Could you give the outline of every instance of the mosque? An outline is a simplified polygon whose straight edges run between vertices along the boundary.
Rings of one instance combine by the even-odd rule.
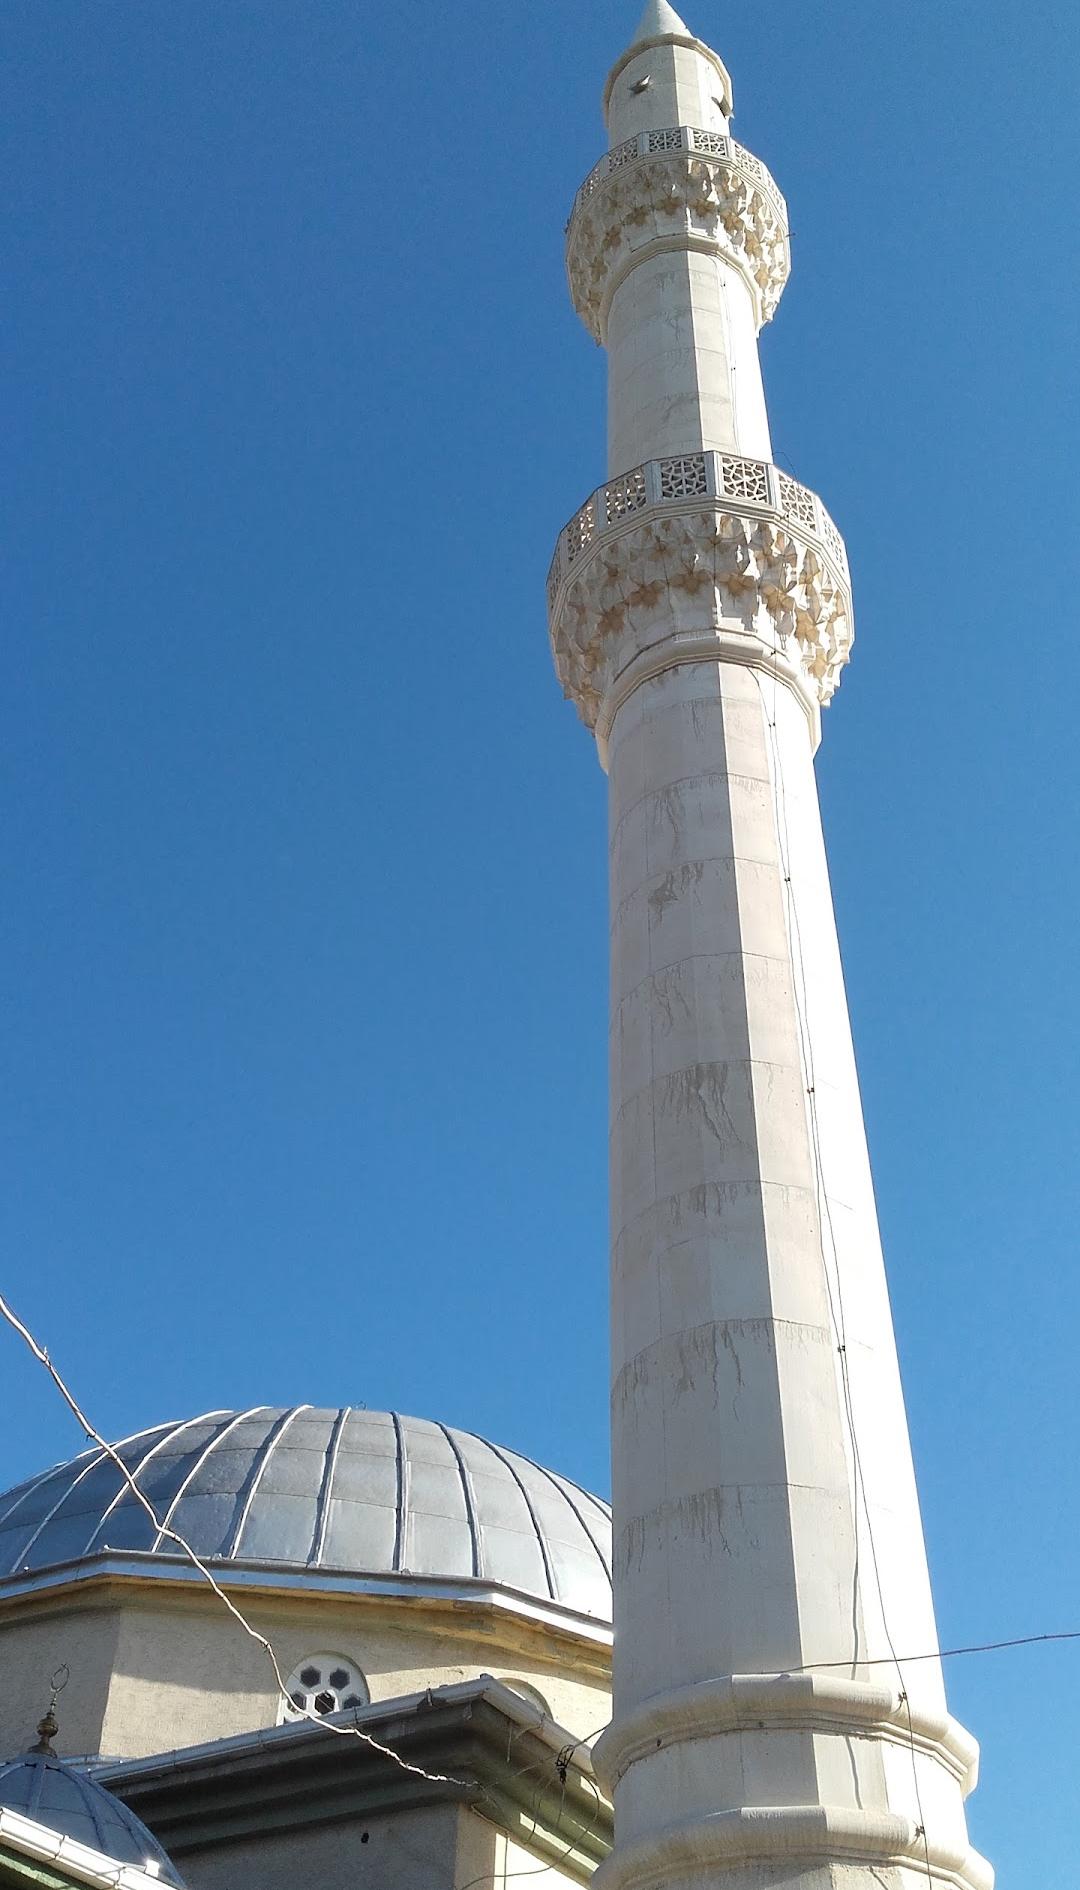
[[[562,1477],[482,1438],[395,1414],[302,1408],[210,1413],[122,1441],[117,1452],[163,1524],[156,1530],[106,1452],[94,1449],[0,1497],[0,1751],[16,1752],[61,1648],[69,1675],[54,1709],[72,1765],[55,1758],[47,1736],[0,1774],[0,1884],[11,1816],[53,1825],[77,1843],[81,1868],[95,1851],[129,1866],[122,1884],[355,1884],[357,1855],[379,1883],[499,1881],[520,1853],[530,1871],[556,1856],[577,1880],[589,1874],[610,1844],[610,1811],[593,1781],[587,1746],[562,1761],[568,1740],[595,1733],[609,1719],[611,1626],[610,1517],[607,1506]],[[165,1529],[187,1541],[274,1650],[286,1685],[280,1693],[265,1648],[243,1631]],[[115,1882],[100,1875],[11,1875],[10,1882]],[[376,1745],[314,1725],[308,1714],[338,1728],[359,1727]]]
[[[219,1410],[161,1425],[40,1472],[0,1501],[0,1886],[190,1886],[190,1890],[498,1890],[527,1877],[614,1890],[907,1890],[992,1890],[993,1872],[968,1843],[963,1801],[977,1779],[978,1747],[947,1710],[812,767],[823,715],[853,645],[850,576],[842,537],[819,498],[774,464],[756,340],[783,292],[791,262],[786,202],[761,161],[733,139],[731,75],[665,0],[651,1],[603,91],[610,148],[579,188],[566,234],[569,290],[609,366],[609,475],[559,534],[546,588],[553,660],[609,778],[611,895],[612,1508],[547,1466],[440,1422],[359,1408]]]

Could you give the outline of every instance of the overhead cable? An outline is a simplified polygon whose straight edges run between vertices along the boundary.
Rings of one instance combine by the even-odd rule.
[[[49,1354],[0,1293],[0,1313],[47,1372],[87,1437],[97,1444],[115,1465],[131,1492],[158,1531],[158,1539],[167,1538],[177,1545],[240,1627],[264,1652],[272,1669],[278,1694],[292,1712],[327,1732],[358,1739],[408,1772],[434,1783],[444,1783],[471,1790],[469,1782],[441,1773],[432,1772],[407,1760],[356,1725],[338,1726],[305,1708],[298,1709],[287,1688],[278,1658],[270,1641],[243,1614],[199,1554],[183,1536],[159,1516],[118,1452],[92,1424],[52,1361]]]

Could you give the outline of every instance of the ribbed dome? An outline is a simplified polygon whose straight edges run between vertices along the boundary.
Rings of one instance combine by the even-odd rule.
[[[214,1413],[153,1429],[121,1442],[117,1452],[158,1514],[207,1560],[280,1565],[328,1573],[501,1586],[610,1623],[610,1510],[598,1498],[516,1453],[438,1423],[353,1408],[322,1410],[304,1406]],[[96,1448],[0,1496],[0,1578],[49,1568],[113,1550],[176,1557],[177,1546],[158,1534],[108,1456]]]
[[[138,1817],[107,1790],[50,1752],[30,1751],[0,1764],[0,1807],[18,1813],[105,1856],[109,1860],[147,1870],[163,1884],[182,1887],[183,1881],[165,1851]]]

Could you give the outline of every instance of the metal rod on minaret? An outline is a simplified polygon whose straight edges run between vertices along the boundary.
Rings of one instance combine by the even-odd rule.
[[[756,336],[775,311],[790,268],[786,203],[762,163],[732,139],[730,76],[664,0],[650,0],[636,37],[610,73],[603,99],[611,147],[579,189],[567,234],[568,277],[576,309],[609,355],[609,478],[560,533],[547,594],[558,678],[594,735],[609,779],[611,935],[610,1048],[615,1645],[613,1722],[595,1754],[616,1805],[616,1847],[597,1879],[602,1890],[725,1884],[736,1890],[911,1890],[932,1884],[987,1890],[994,1876],[968,1842],[962,1801],[976,1780],[977,1746],[947,1713],[939,1661],[902,1662],[938,1646],[813,771],[821,717],[852,647],[851,587],[843,541],[818,497],[773,465]]]

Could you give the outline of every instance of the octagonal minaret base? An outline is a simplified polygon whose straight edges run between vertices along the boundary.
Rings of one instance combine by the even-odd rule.
[[[843,543],[821,501],[772,463],[755,336],[774,311],[789,270],[786,205],[762,165],[731,139],[729,76],[663,0],[651,0],[637,40],[612,71],[604,101],[614,144],[579,191],[567,235],[568,276],[579,313],[609,351],[610,476],[561,533],[548,584],[557,674],[595,736],[610,780],[612,1420],[615,1616],[614,1719],[595,1751],[616,1807],[616,1847],[599,1874],[600,1890],[729,1884],[741,1890],[901,1890],[930,1882],[987,1890],[993,1873],[968,1845],[963,1800],[977,1778],[977,1747],[947,1711],[813,772],[821,718],[852,647],[850,580]]]

